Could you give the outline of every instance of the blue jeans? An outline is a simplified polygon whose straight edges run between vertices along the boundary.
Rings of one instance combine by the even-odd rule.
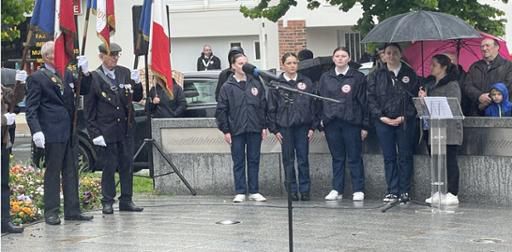
[[[261,133],[243,133],[232,137],[231,152],[233,163],[235,190],[237,194],[247,194],[246,182],[245,161],[247,157],[247,169],[249,193],[259,193],[259,184],[258,179],[259,173],[260,153],[262,137],[261,139]]]
[[[361,127],[351,124],[341,120],[334,120],[325,125],[325,135],[332,158],[333,180],[332,179],[333,189],[342,194],[344,190],[344,180],[345,170],[344,172],[345,161],[347,158],[352,180],[352,186],[353,192],[364,192],[364,170],[362,158],[362,152]]]
[[[309,140],[307,136],[309,129],[309,127],[302,125],[285,128],[281,128],[280,132],[283,137],[282,146],[282,157],[285,174],[285,187],[288,191],[287,183],[288,179],[291,184],[291,192],[297,192],[298,190],[302,193],[309,192],[310,188],[309,159],[308,160],[309,148]],[[297,181],[295,169],[295,156],[297,156],[299,183],[297,187]]]
[[[380,120],[375,123],[376,131],[383,154],[384,158],[385,174],[388,193],[396,195],[409,192],[411,185],[411,179],[413,171],[413,156],[415,145],[416,118],[412,117],[406,119],[406,125],[392,126],[382,123]]]

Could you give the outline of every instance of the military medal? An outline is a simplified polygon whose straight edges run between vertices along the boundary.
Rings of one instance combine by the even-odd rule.
[[[101,92],[102,96],[106,98],[107,96],[108,95],[104,92]]]
[[[57,83],[57,79],[53,76],[52,75],[51,80],[55,83]]]

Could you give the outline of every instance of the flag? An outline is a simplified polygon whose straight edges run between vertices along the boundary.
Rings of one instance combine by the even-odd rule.
[[[143,35],[144,39],[144,40],[149,41],[150,32],[151,24],[152,19],[151,21],[152,0],[144,0],[144,1],[139,22],[139,32]]]
[[[96,31],[98,36],[102,42],[106,44],[107,51],[110,51],[110,37],[115,31],[115,23],[114,4],[114,0],[87,0],[87,8],[90,8],[96,16]]]
[[[55,22],[55,0],[37,0],[35,4],[34,8],[30,22],[31,27],[39,31],[47,34],[51,36],[55,35],[54,34]]]
[[[171,97],[173,93],[173,85],[170,58],[170,51],[169,36],[167,28],[166,12],[166,8],[162,0],[154,0],[152,8],[152,27],[150,37],[151,50],[150,59],[150,66],[153,74],[161,78],[165,83]]]
[[[150,32],[152,20],[151,18],[152,4],[152,0],[144,0],[141,10],[138,27],[138,31],[136,39],[136,43],[134,51],[136,55],[143,55],[147,53],[147,48],[148,48]]]
[[[77,35],[76,30],[75,20],[74,18],[73,1],[63,0],[55,0],[55,13],[54,44],[54,65],[57,72],[63,76],[68,63],[74,58],[74,43]]]

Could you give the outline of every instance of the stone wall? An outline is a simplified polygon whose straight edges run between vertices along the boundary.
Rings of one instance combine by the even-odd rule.
[[[234,190],[232,164],[229,147],[224,141],[221,132],[216,129],[214,119],[153,119],[153,136],[171,158],[180,171],[199,194],[232,195]],[[512,206],[512,145],[509,140],[512,133],[512,119],[484,121],[475,118],[465,120],[465,143],[458,158],[460,169],[460,198],[462,202],[489,203],[496,205]],[[280,146],[272,135],[262,143],[262,154],[260,166],[260,190],[262,194],[270,196],[284,196],[284,173],[281,162]],[[332,178],[331,159],[323,134],[316,132],[310,147],[310,172],[312,183],[312,197],[320,199],[329,192]],[[364,164],[365,168],[365,191],[368,199],[380,199],[386,191],[382,156],[379,152],[375,135],[371,132],[365,146]],[[414,159],[415,169],[413,183],[412,197],[422,200],[430,195],[430,160],[424,145],[419,145]],[[159,193],[188,194],[188,190],[175,174],[155,178],[155,188]],[[155,162],[155,175],[167,173],[172,170],[155,150],[153,154]],[[350,174],[346,168],[345,195],[351,195]],[[477,139],[490,139],[491,147]],[[478,148],[471,147],[472,144],[479,144]],[[496,148],[500,150],[491,155]]]

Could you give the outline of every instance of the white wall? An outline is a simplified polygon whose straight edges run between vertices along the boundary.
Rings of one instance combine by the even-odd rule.
[[[227,57],[230,47],[230,42],[242,42],[242,47],[248,57],[249,62],[259,67],[261,62],[255,60],[254,49],[254,41],[258,41],[258,36],[234,36],[232,37],[206,37],[198,38],[200,37],[188,38],[176,38],[171,41],[171,60],[172,68],[181,72],[196,71],[196,65],[197,59],[202,51],[203,44],[208,44],[212,46],[213,53],[221,60],[222,70],[228,66]]]
[[[332,51],[337,47],[338,47],[337,34],[338,27],[315,27],[311,28],[306,28],[306,32],[307,48],[313,52],[315,56],[327,56],[332,55]]]

